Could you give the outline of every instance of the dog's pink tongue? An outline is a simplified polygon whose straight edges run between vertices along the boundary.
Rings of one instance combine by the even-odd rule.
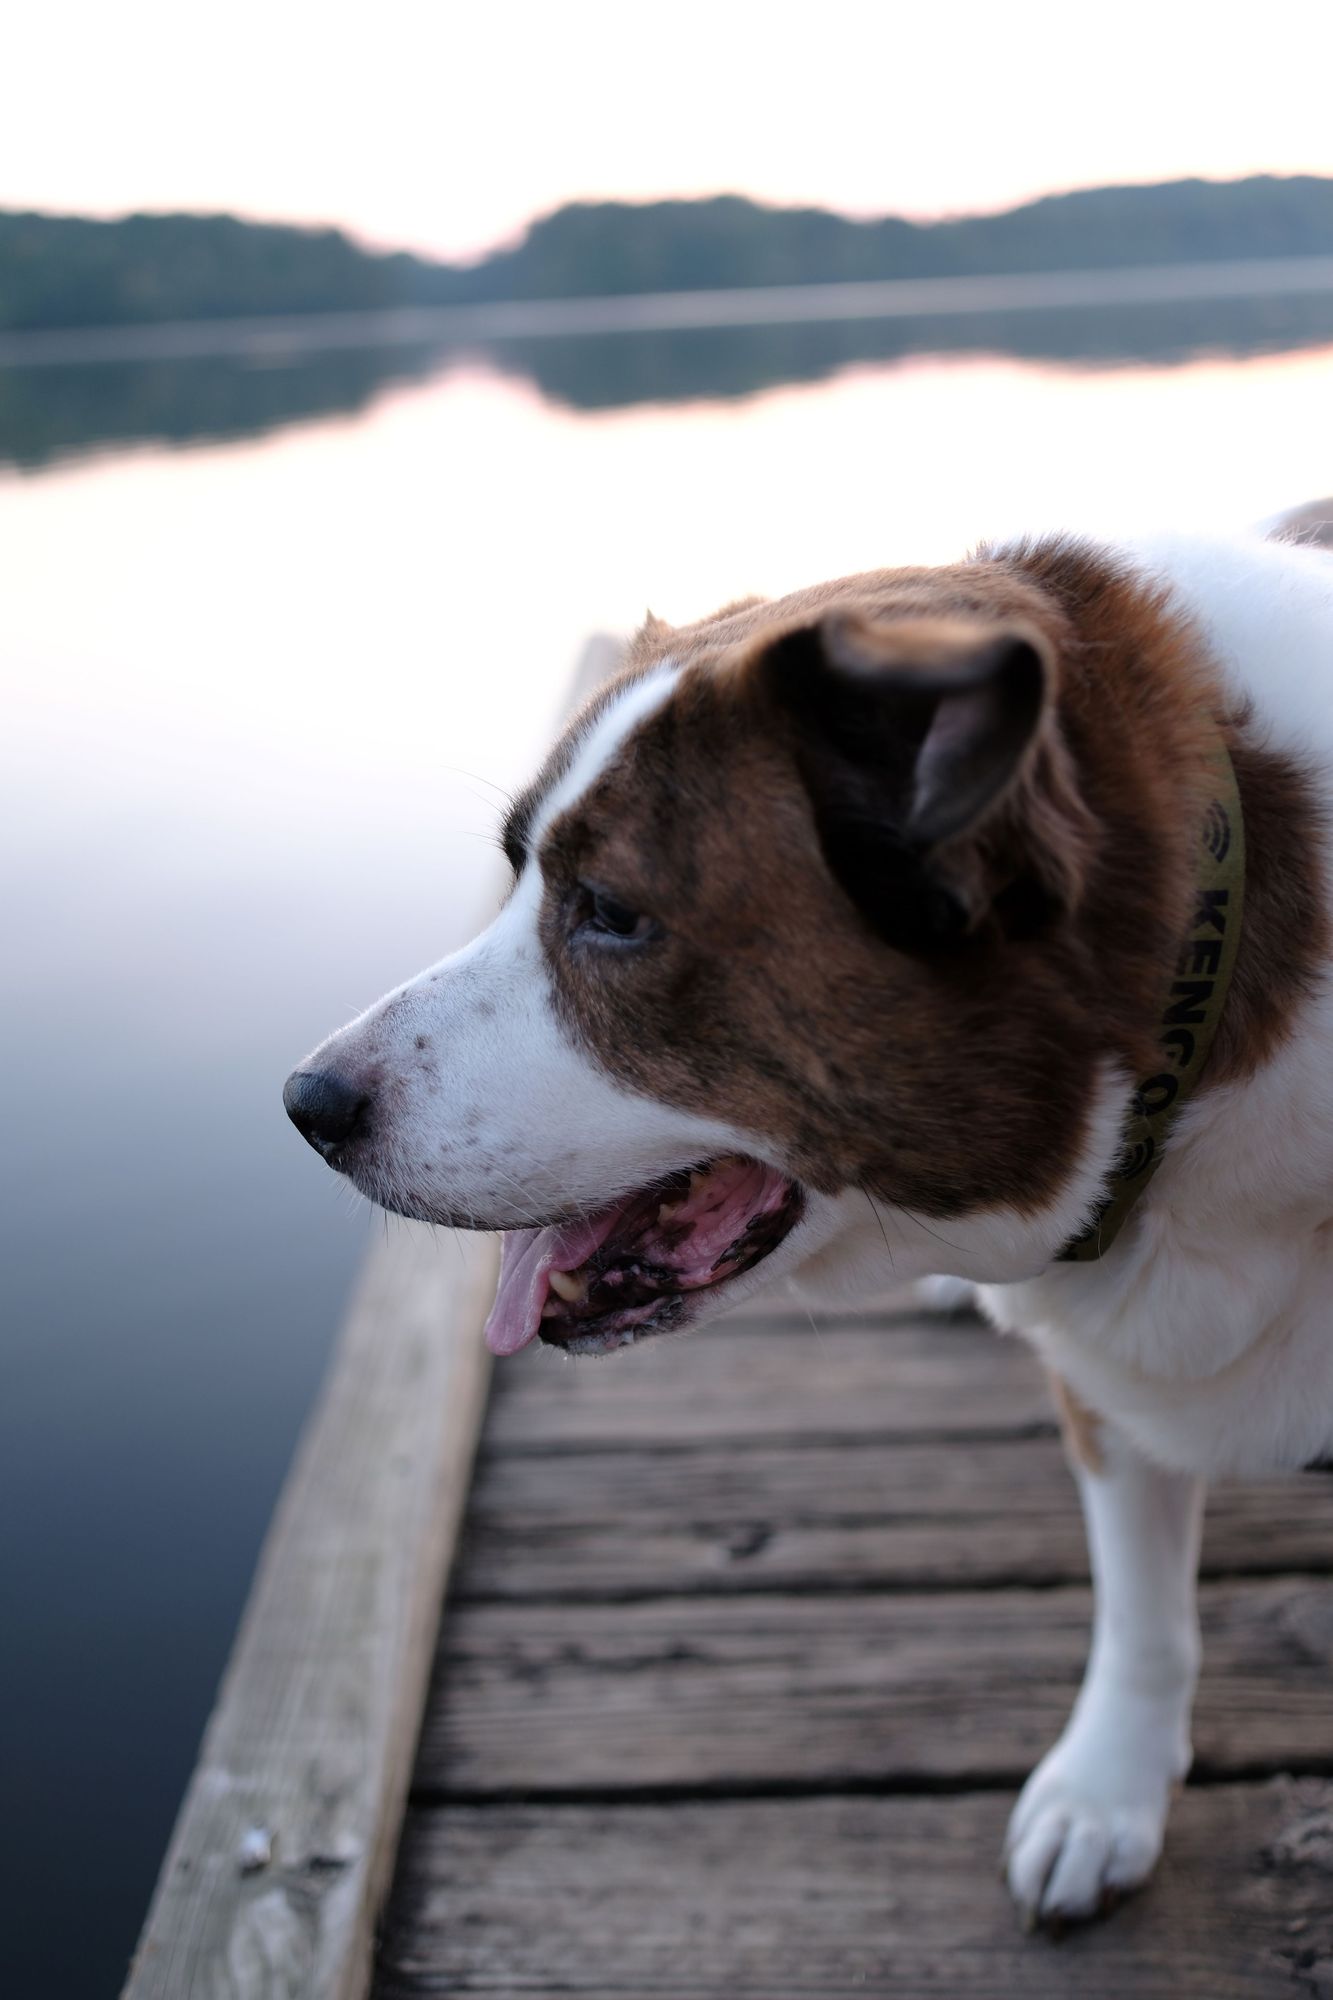
[[[485,1342],[492,1353],[502,1357],[517,1353],[537,1336],[549,1290],[549,1274],[554,1270],[575,1270],[605,1241],[622,1210],[618,1204],[591,1218],[563,1226],[506,1232],[503,1238],[500,1274],[496,1298],[485,1327]]]

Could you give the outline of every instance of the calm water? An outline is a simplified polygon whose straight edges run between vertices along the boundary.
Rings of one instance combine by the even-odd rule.
[[[700,613],[722,599],[890,561],[948,559],[981,535],[1035,522],[1246,521],[1333,488],[1333,304],[1266,300],[1231,308],[1013,317],[1004,326],[806,327],[513,344],[489,357],[425,350],[0,370],[0,792],[6,1102],[0,1355],[0,1895],[5,1993],[69,1999],[114,1993],[135,1935],[270,1510],[370,1225],[285,1124],[277,1094],[295,1057],[385,986],[464,938],[485,902],[497,797],[533,763],[587,630]]]

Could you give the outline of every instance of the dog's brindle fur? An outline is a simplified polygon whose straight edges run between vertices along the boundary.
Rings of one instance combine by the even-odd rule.
[[[1215,727],[1227,735],[1251,838],[1244,937],[1208,1080],[1228,1081],[1261,1063],[1284,1033],[1328,946],[1322,898],[1311,868],[1317,803],[1305,772],[1263,746],[1228,704],[1194,630],[1109,559],[1075,543],[1054,541],[935,570],[870,575],[730,611],[681,630],[651,620],[633,644],[625,674],[634,678],[668,657],[684,668],[672,694],[589,790],[547,828],[541,851],[547,967],[562,1009],[603,1066],[631,1088],[771,1136],[794,1175],[823,1193],[858,1184],[883,1202],[941,1219],[1001,1201],[1027,1213],[1049,1200],[1084,1143],[1089,1074],[1108,1053],[1134,1077],[1152,1068],[1155,1024],[1195,893],[1196,842]],[[829,870],[808,786],[855,784],[855,769],[809,767],[810,733],[846,693],[821,658],[836,613],[887,675],[941,640],[966,649],[1017,633],[1040,652],[1046,682],[1039,719],[998,808],[939,849],[900,858],[893,891],[901,907],[907,873],[965,906],[961,933],[897,950]],[[566,951],[568,902],[579,880],[601,883],[663,924],[663,942],[628,966]],[[580,718],[510,817],[506,843],[517,860],[538,802],[574,756],[589,717]],[[977,1051],[986,1054],[987,1091],[974,1089]]]

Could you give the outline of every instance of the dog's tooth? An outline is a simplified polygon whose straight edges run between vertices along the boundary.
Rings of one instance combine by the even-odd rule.
[[[586,1299],[588,1291],[588,1284],[586,1279],[574,1273],[552,1270],[548,1275],[551,1289],[560,1298],[568,1303],[580,1303]]]
[[[657,1217],[658,1226],[662,1226],[668,1223],[677,1215],[682,1204],[678,1202],[666,1202],[659,1206]]]

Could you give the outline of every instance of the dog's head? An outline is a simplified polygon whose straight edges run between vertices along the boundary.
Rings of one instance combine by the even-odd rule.
[[[942,1268],[983,1279],[1025,1275],[1070,1231],[1094,1191],[1075,1172],[1095,1104],[1096,1033],[1080,1000],[1078,909],[1098,839],[1056,712],[1064,633],[1047,596],[998,564],[973,563],[948,572],[888,573],[728,612],[683,630],[651,620],[630,648],[624,673],[570,725],[504,829],[514,886],[495,923],[468,948],[417,975],[320,1047],[287,1084],[290,1115],[328,1161],[386,1208],[453,1226],[509,1231],[490,1344],[509,1353],[537,1335],[575,1352],[598,1352],[707,1317],[773,1275],[819,1276],[834,1261],[865,1287]]]

